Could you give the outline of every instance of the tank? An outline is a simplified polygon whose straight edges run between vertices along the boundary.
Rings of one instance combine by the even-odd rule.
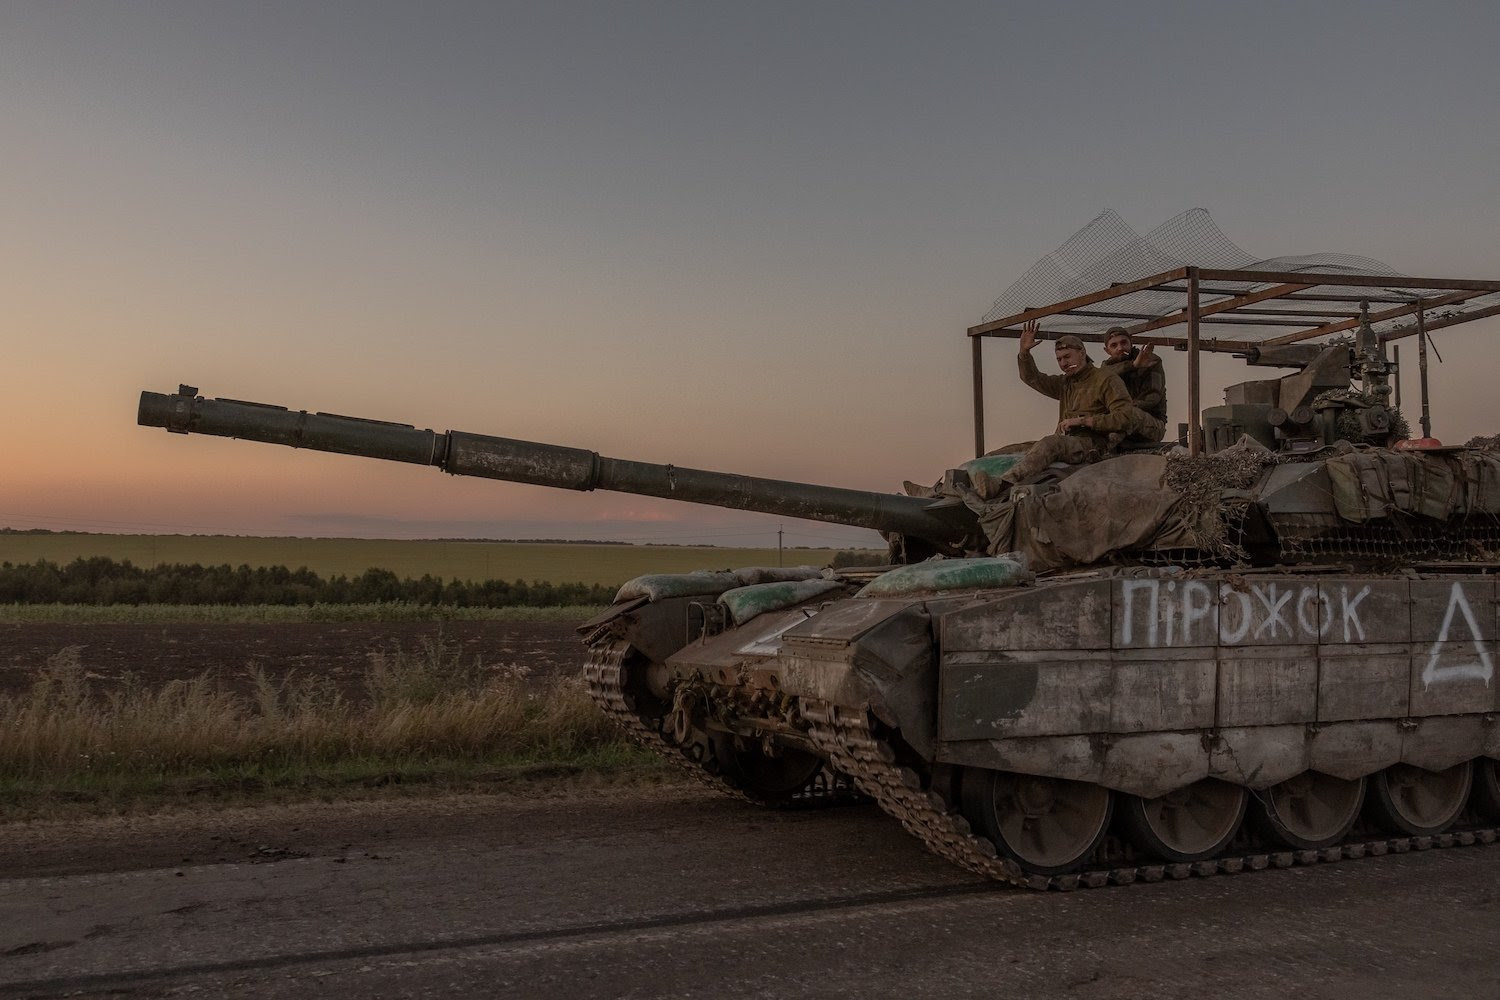
[[[590,451],[199,396],[196,389],[141,394],[140,424],[435,466],[445,471],[575,490],[608,489],[874,528],[891,538],[893,565],[868,569],[766,568],[645,576],[624,585],[609,610],[581,626],[587,686],[597,704],[636,741],[713,786],[771,807],[809,807],[869,797],[938,855],[989,878],[1035,889],[1066,889],[1219,874],[1495,841],[1500,814],[1500,698],[1490,646],[1499,625],[1500,454],[1475,448],[1399,450],[1399,418],[1378,392],[1349,390],[1351,367],[1376,363],[1353,347],[1249,361],[1295,367],[1293,375],[1230,387],[1224,405],[1205,412],[1206,455],[1140,449],[1088,466],[1049,469],[1032,483],[1000,484],[1016,450],[981,457],[901,496],[607,459]],[[1379,387],[1379,371],[1366,367],[1365,386]]]

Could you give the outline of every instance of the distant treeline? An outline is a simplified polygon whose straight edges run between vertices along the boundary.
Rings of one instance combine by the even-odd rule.
[[[629,545],[629,542],[619,541],[586,539],[532,538],[517,539],[511,538],[493,538],[439,537],[428,539],[411,539],[407,541],[422,541],[505,544]],[[7,526],[0,528],[0,535],[61,535],[70,536],[99,534],[95,532],[63,529],[59,530],[35,528],[31,529],[15,529]],[[195,535],[185,537],[202,538],[213,538],[224,537],[235,538],[251,536]]]
[[[890,561],[890,556],[888,552],[881,550],[839,550],[832,558],[830,564],[833,569],[888,565]]]
[[[538,538],[437,537],[421,539],[384,540],[389,541],[519,545],[560,545],[605,546],[656,548],[699,548],[706,547],[695,543],[648,542],[640,543],[615,540],[592,539]],[[101,533],[80,530],[28,529],[19,529],[6,526],[0,528],[0,535],[49,536],[89,536]],[[171,538],[180,537],[211,539],[220,538],[240,539],[257,537],[234,535],[207,535],[194,534],[179,536],[163,536]],[[786,546],[786,550],[813,550],[821,547],[805,545]],[[356,539],[336,539],[342,541],[359,541]],[[319,541],[335,539],[312,539]]]
[[[610,604],[616,588],[589,584],[488,580],[480,582],[444,581],[438,577],[399,578],[391,571],[372,568],[352,578],[337,574],[327,579],[305,568],[167,564],[146,568],[104,557],[91,557],[63,565],[43,560],[25,564],[0,563],[0,603],[116,605],[166,604],[177,605],[277,605],[360,604],[392,602],[463,607],[531,607]]]

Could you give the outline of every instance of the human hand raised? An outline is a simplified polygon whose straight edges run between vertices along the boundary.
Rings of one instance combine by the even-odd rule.
[[[1154,358],[1154,353],[1155,345],[1149,343],[1141,346],[1132,362],[1132,366],[1136,368],[1144,368],[1150,366]]]
[[[1034,347],[1038,341],[1039,329],[1038,321],[1032,320],[1023,324],[1019,341],[1019,349],[1021,353],[1029,353]]]

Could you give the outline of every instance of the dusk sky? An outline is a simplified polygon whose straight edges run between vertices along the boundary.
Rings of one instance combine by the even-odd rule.
[[[781,524],[791,545],[875,543],[874,533],[602,493],[581,494],[443,476],[436,471],[135,427],[136,396],[187,382],[220,396],[585,447],[609,456],[886,491],[972,458],[968,328],[1025,269],[1107,208],[1143,233],[1191,206],[1206,207],[1227,236],[1256,256],[1335,251],[1370,256],[1408,274],[1500,279],[1500,6],[1492,3],[371,3],[8,3],[0,4],[0,181],[3,185],[5,475],[0,478],[0,526],[109,531],[401,537],[582,537],[773,546]],[[1436,335],[1434,431],[1447,442],[1500,431],[1492,401],[1498,324],[1489,320]],[[988,342],[988,440],[1000,443],[1050,431],[1057,405],[1015,382],[1013,341]],[[1169,378],[1182,379],[1182,355],[1166,355]],[[1170,419],[1186,419],[1178,386]]]

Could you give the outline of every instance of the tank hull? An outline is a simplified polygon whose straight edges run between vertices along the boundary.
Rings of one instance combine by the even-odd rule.
[[[1091,571],[1000,590],[825,599],[775,611],[721,631],[684,629],[682,646],[651,664],[649,685],[660,708],[681,711],[683,690],[697,706],[679,724],[773,756],[782,750],[817,754],[946,857],[998,879],[1049,887],[1097,872],[1183,857],[1212,869],[1232,857],[1279,857],[1291,845],[1325,841],[1324,854],[1403,830],[1385,828],[1366,798],[1414,783],[1416,802],[1459,796],[1459,812],[1417,830],[1422,834],[1484,836],[1483,786],[1500,762],[1500,706],[1491,647],[1500,626],[1495,580],[1479,573],[1389,575],[1132,569]],[[1024,782],[1101,802],[1100,839],[1078,858],[1052,867],[983,832],[998,821],[986,791],[998,783]],[[1170,817],[1164,805],[1196,798],[1196,816],[1232,827],[1212,852],[1182,850],[1182,841],[1132,835],[1124,815]],[[1267,821],[1289,820],[1273,806],[1310,782],[1318,797],[1348,801],[1348,814],[1312,815],[1300,836],[1266,836]],[[616,637],[645,631],[654,611],[648,603],[623,616]],[[1398,802],[1396,825],[1433,819],[1428,804],[1402,811]]]

